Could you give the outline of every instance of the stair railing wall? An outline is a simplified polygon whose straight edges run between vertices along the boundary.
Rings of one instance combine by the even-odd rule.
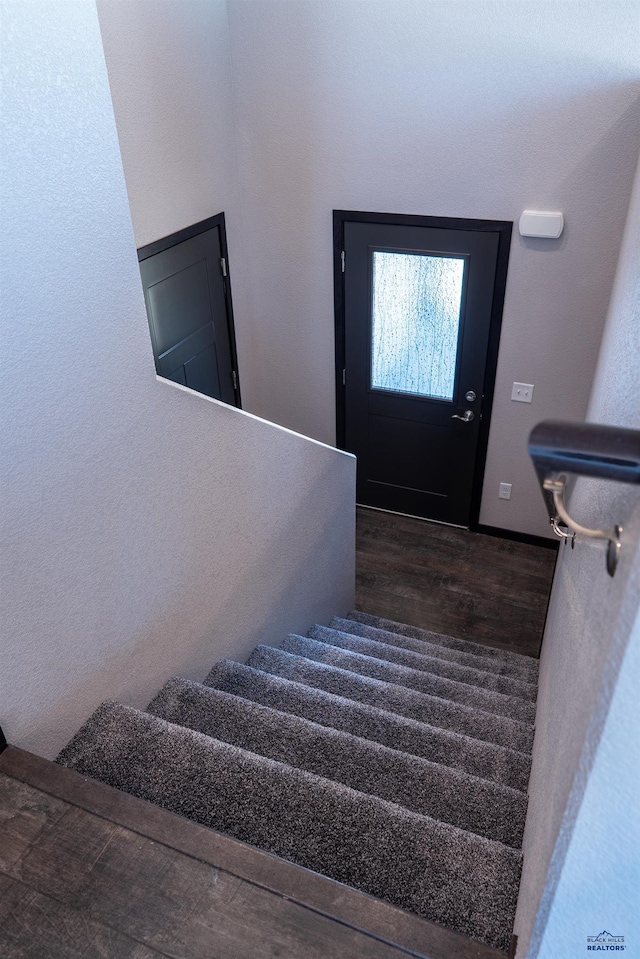
[[[11,78],[3,98],[3,145],[10,160],[1,179],[3,212],[13,229],[3,262],[3,356],[7,359],[0,387],[3,416],[3,660],[0,675],[0,721],[11,744],[51,758],[103,699],[112,698],[143,707],[163,682],[175,673],[202,680],[215,657],[245,658],[258,642],[274,642],[288,630],[304,630],[353,605],[355,545],[355,459],[346,454],[155,376],[126,186],[95,2],[50,1],[46,6],[14,4],[3,10],[3,58]],[[220,193],[214,207],[227,206]]]

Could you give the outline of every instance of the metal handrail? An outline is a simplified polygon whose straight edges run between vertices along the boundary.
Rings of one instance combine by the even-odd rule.
[[[567,479],[565,473],[612,480],[632,484],[640,484],[640,431],[596,424],[561,421],[544,421],[536,426],[530,434],[528,447],[540,484],[552,527],[556,534],[574,542],[576,534],[608,541],[607,570],[612,577],[617,567],[621,548],[622,525],[617,524],[607,530],[595,530],[581,525],[570,517],[564,502]]]

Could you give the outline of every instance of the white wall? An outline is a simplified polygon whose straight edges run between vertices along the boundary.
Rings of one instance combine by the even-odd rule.
[[[640,711],[638,703],[638,682],[640,678],[640,615],[636,620],[602,735],[574,826],[538,954],[541,959],[560,956],[584,956],[587,936],[598,936],[604,930],[616,937],[624,937],[625,953],[632,956],[640,937],[640,911],[638,907],[638,892],[640,888],[640,826],[637,811],[640,788]]]
[[[560,241],[513,239],[481,523],[545,535],[549,527],[526,450],[527,434],[535,423],[547,417],[584,418],[639,147],[640,8],[636,2],[540,2],[536,0],[326,0],[228,0],[240,178],[245,228],[243,256],[235,256],[237,323],[243,337],[244,400],[250,410],[330,443],[334,438],[332,208],[516,220],[524,208],[562,209],[568,224]],[[531,407],[509,401],[513,380],[536,384]],[[498,482],[513,483],[512,501],[497,500]]]
[[[231,81],[231,69],[226,0],[96,0],[130,206],[136,246],[142,246],[225,210],[229,229],[237,228],[238,206],[238,178]]]
[[[637,850],[632,841],[638,803],[624,803],[623,796],[638,794],[638,765],[620,730],[620,721],[632,724],[640,673],[633,672],[640,636],[634,629],[640,603],[640,492],[637,487],[594,480],[580,480],[571,499],[569,512],[585,525],[606,528],[620,522],[624,527],[621,562],[613,580],[605,573],[604,544],[577,539],[575,551],[561,546],[542,649],[530,797],[524,841],[524,864],[515,931],[520,937],[518,957],[578,956],[586,952],[586,937],[622,924],[621,932],[637,942],[637,884],[629,880],[630,868],[637,869]],[[640,347],[640,171],[639,165],[588,415],[590,421],[640,429],[640,392],[637,372]],[[615,789],[606,787],[612,762],[615,766]],[[584,869],[579,898],[574,894],[579,869]],[[620,668],[628,645],[628,662]],[[600,826],[592,829],[595,812]],[[613,694],[615,705],[607,721]],[[597,879],[588,869],[598,868]]]
[[[172,673],[201,679],[213,661],[224,655],[243,658],[258,640],[277,642],[288,629],[301,630],[353,602],[354,459],[216,402],[156,379],[100,34],[94,0],[3,3],[3,125],[3,369],[0,405],[3,420],[2,667],[0,674],[0,720],[10,741],[50,758],[105,696],[142,706]]]
[[[228,22],[226,0],[96,0],[136,244],[138,248],[224,211],[229,251],[229,272],[234,301],[236,342],[243,405],[248,409],[246,394],[250,392],[250,326],[245,320],[242,283],[236,288],[235,264],[243,259],[244,232],[242,228]]]

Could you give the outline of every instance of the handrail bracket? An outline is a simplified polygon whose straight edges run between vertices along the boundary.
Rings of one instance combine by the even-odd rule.
[[[552,494],[556,515],[550,518],[552,527],[556,534],[567,539],[571,539],[573,548],[576,533],[590,538],[607,540],[608,544],[606,565],[609,575],[613,577],[617,567],[621,550],[621,535],[623,531],[623,526],[617,524],[610,530],[593,529],[583,526],[571,518],[564,503],[564,498],[567,482],[566,476],[559,473],[553,473],[544,479],[542,485],[543,489]],[[560,529],[560,522],[568,529]]]
[[[594,530],[581,525],[569,516],[565,502],[568,475],[582,476],[636,485],[640,485],[640,430],[600,424],[547,420],[536,425],[530,434],[528,447],[538,478],[552,528],[555,534],[574,544],[576,534],[608,542],[606,564],[609,575],[613,576],[617,568],[622,547],[622,525],[615,525],[609,529]]]

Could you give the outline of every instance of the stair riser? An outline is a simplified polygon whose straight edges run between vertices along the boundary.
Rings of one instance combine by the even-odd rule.
[[[538,678],[538,660],[517,656],[515,662],[507,662],[503,660],[468,652],[448,646],[441,646],[437,641],[440,634],[425,632],[425,636],[431,636],[431,641],[416,638],[351,619],[334,616],[329,625],[331,629],[336,629],[354,636],[359,636],[425,656],[432,656],[439,659],[475,669],[490,671],[497,676],[513,677],[523,682],[536,685]],[[471,648],[475,650],[475,645],[470,643]]]
[[[406,752],[526,793],[530,769],[530,758],[524,754],[421,723],[394,713],[348,699],[231,661],[219,661],[205,680],[205,684],[267,706]]]
[[[240,698],[184,680],[170,680],[148,707],[149,712],[169,722],[181,725],[260,755],[341,783],[354,789],[401,805],[408,809],[517,848],[521,845],[527,798],[522,794],[441,766]]]
[[[422,653],[424,644],[438,646],[441,651],[441,655],[445,655],[445,650],[472,656],[483,660],[489,664],[487,668],[506,670],[524,680],[536,683],[538,675],[538,661],[524,655],[441,634],[356,611],[350,611],[346,618],[348,622],[374,628],[389,634],[389,638],[382,641],[404,646],[406,641],[411,641],[406,647]],[[343,623],[343,619],[337,619],[331,622]],[[364,631],[360,635],[368,635]],[[417,648],[415,642],[420,644]]]
[[[535,721],[535,707],[532,703],[421,671],[375,659],[370,656],[333,646],[304,637],[289,635],[282,644],[282,649],[298,655],[385,682],[407,687],[422,693],[530,724]]]
[[[314,626],[309,630],[308,637],[321,642],[392,663],[440,676],[458,682],[476,686],[512,697],[517,697],[530,702],[536,702],[537,689],[535,685],[511,678],[453,663],[430,656],[421,655],[412,651],[326,627]]]
[[[350,699],[391,711],[415,720],[525,753],[532,752],[533,731],[530,727],[504,717],[481,712],[449,701],[426,695],[411,689],[383,682],[319,663],[269,647],[258,646],[249,659],[248,665],[267,672]]]

